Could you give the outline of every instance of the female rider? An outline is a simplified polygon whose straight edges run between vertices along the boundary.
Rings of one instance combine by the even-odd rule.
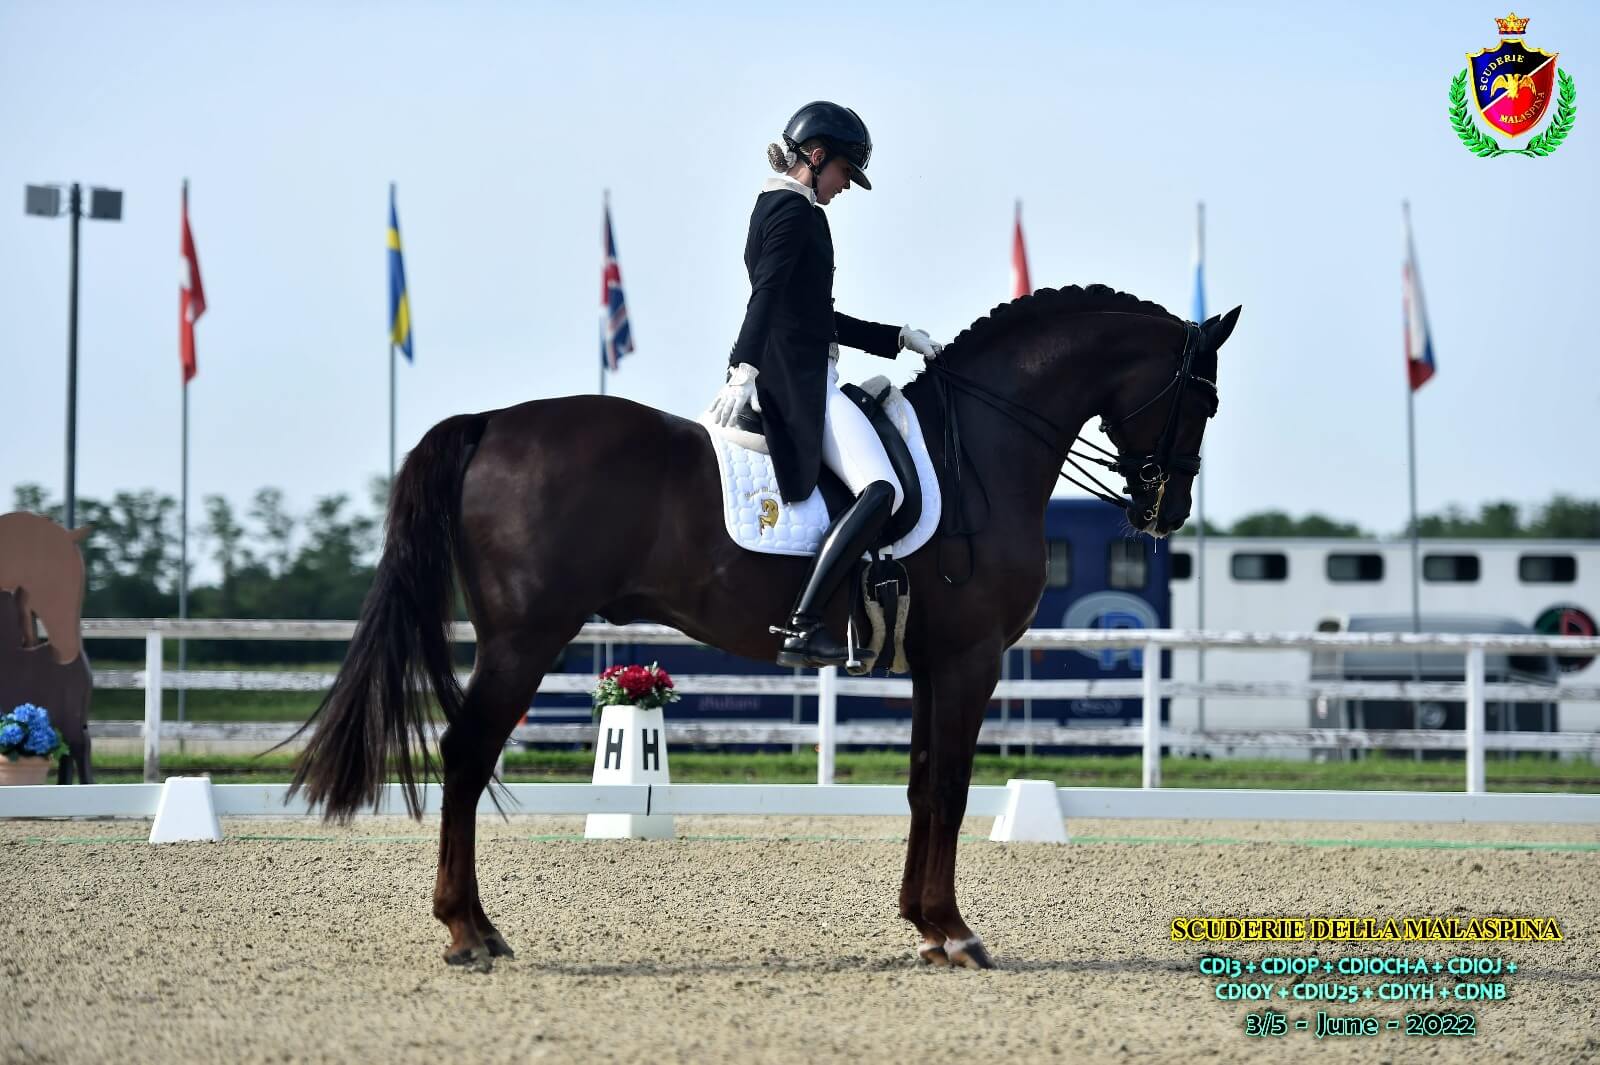
[[[829,226],[821,207],[852,185],[871,190],[865,171],[871,154],[870,134],[854,110],[821,100],[806,105],[791,118],[782,136],[787,148],[768,145],[768,160],[779,175],[767,179],[752,211],[744,258],[753,289],[744,320],[729,360],[729,377],[708,411],[717,424],[732,426],[746,406],[759,413],[783,501],[800,502],[814,491],[824,462],[854,493],[857,499],[833,521],[817,552],[787,625],[778,663],[784,665],[836,665],[846,662],[847,648],[824,628],[822,613],[834,593],[903,499],[902,489],[867,417],[839,389],[837,363],[839,343],[890,359],[906,348],[930,359],[943,348],[922,331],[861,321],[833,310],[834,255]]]

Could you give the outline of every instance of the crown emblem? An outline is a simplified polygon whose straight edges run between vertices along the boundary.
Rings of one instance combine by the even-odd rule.
[[[1530,18],[1520,18],[1512,11],[1506,18],[1495,18],[1499,34],[1503,36],[1518,35],[1524,33]]]

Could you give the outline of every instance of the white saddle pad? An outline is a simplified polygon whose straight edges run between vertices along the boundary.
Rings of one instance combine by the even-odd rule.
[[[725,523],[728,534],[741,547],[757,552],[785,555],[812,555],[831,523],[819,488],[799,504],[783,502],[772,464],[761,437],[724,428],[702,419],[717,458],[722,483]],[[860,386],[873,396],[888,391],[883,407],[909,446],[920,483],[923,507],[916,526],[887,550],[901,559],[928,543],[936,529],[941,515],[941,499],[937,477],[914,409],[897,388],[890,386],[886,378],[876,377]],[[747,445],[760,442],[762,450]]]

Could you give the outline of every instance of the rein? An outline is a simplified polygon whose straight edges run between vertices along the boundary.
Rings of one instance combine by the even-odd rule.
[[[1197,475],[1201,460],[1199,454],[1175,455],[1177,429],[1184,391],[1191,380],[1209,387],[1213,396],[1208,418],[1216,413],[1216,383],[1194,375],[1193,362],[1201,347],[1202,331],[1198,324],[1186,321],[1184,345],[1174,377],[1150,399],[1114,421],[1102,419],[1099,427],[1106,436],[1171,393],[1173,399],[1154,451],[1144,455],[1121,456],[1077,435],[1067,451],[1067,464],[1092,483],[1086,485],[1063,469],[1057,471],[1058,476],[1101,500],[1131,512],[1136,504],[1132,496],[1121,496],[1078,463],[1080,459],[1119,474],[1131,483],[1136,476],[1142,487],[1156,491],[1155,502],[1143,517],[1152,521],[1160,507],[1171,470]],[[961,440],[954,392],[963,392],[1000,412],[1058,455],[1060,431],[1054,421],[1025,404],[997,394],[984,385],[935,359],[927,362],[942,417],[944,442],[940,488],[955,504],[940,518],[940,536],[964,540],[967,557],[966,573],[958,581],[945,571],[941,539],[940,574],[947,584],[960,585],[972,577],[975,566],[973,538],[984,529],[984,524],[968,525],[961,483],[963,458],[972,468],[972,477],[983,497],[985,524],[990,508],[988,493]],[[1099,455],[1077,450],[1078,445],[1098,451]]]

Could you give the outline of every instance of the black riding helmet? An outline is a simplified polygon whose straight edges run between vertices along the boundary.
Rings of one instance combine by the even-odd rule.
[[[783,135],[787,146],[804,159],[805,155],[799,145],[814,139],[820,139],[829,154],[843,157],[850,166],[852,182],[867,190],[873,188],[865,173],[872,150],[870,135],[864,123],[854,110],[828,101],[814,101],[799,109],[788,122]],[[815,176],[820,174],[820,168],[805,160]]]

